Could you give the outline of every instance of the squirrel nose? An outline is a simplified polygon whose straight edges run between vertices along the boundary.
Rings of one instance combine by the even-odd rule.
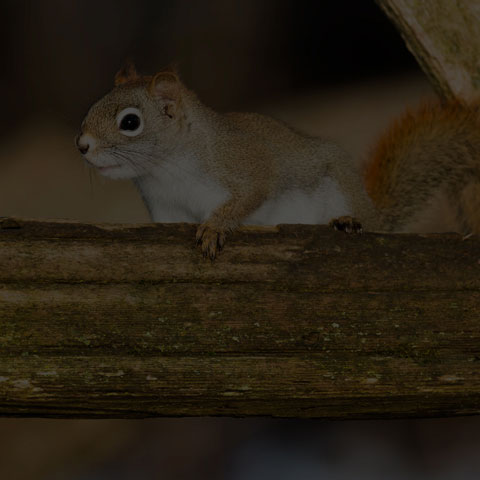
[[[89,145],[87,144],[84,146],[79,144],[78,147],[79,150],[83,155],[87,153],[89,149]]]
[[[91,143],[93,143],[93,139],[90,138],[90,135],[81,134],[76,137],[75,142],[78,149],[82,155],[85,155],[89,150],[91,146]]]

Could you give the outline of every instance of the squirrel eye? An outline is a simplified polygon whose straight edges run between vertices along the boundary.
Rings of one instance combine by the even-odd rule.
[[[143,119],[140,111],[136,108],[132,107],[129,107],[122,110],[117,116],[117,125],[120,131],[123,135],[130,136],[136,136],[140,134],[143,130]]]

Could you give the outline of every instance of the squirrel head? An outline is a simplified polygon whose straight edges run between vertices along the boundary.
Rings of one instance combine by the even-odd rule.
[[[183,124],[184,114],[182,106],[182,99],[186,91],[177,74],[171,71],[164,71],[152,76],[140,76],[132,63],[128,63],[115,75],[114,88],[91,107],[82,123],[80,133],[75,140],[76,145],[88,163],[96,167],[103,175],[113,178],[133,178],[145,174],[157,161],[171,152],[178,143]]]

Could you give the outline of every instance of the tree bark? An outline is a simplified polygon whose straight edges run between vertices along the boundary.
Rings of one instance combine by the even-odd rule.
[[[480,413],[480,240],[451,234],[422,236],[370,234],[348,235],[320,226],[299,225],[242,229],[230,237],[226,247],[214,263],[204,259],[194,245],[195,225],[169,224],[127,226],[5,221],[0,228],[0,416],[103,417],[193,416],[207,415],[351,418],[446,416]]]
[[[480,5],[479,1],[459,0],[375,0],[398,28],[407,46],[413,54],[439,93],[444,98],[470,102],[478,98],[480,85]]]

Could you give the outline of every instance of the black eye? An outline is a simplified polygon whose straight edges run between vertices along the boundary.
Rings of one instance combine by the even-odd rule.
[[[132,131],[134,131],[138,129],[141,123],[140,117],[135,114],[131,113],[129,113],[121,120],[120,127],[121,130]]]
[[[144,126],[144,122],[142,118],[142,113],[138,108],[134,107],[127,107],[119,112],[116,118],[116,122],[118,127],[121,134],[130,137],[134,137],[139,135],[142,133]]]

